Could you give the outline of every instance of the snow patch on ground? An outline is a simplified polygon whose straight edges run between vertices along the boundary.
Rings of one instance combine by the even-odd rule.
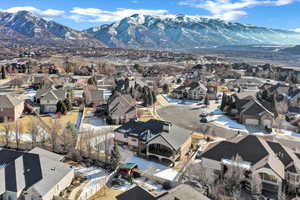
[[[134,156],[128,160],[128,163],[134,163],[138,165],[138,169],[139,169],[149,174],[153,174],[155,176],[166,179],[166,180],[170,180],[172,181],[177,176],[178,172],[173,169],[166,166],[152,161],[146,160],[142,158],[136,157],[138,156]]]
[[[239,123],[234,120],[230,119],[228,116],[221,114],[218,114],[214,115],[208,116],[208,121],[212,122],[218,125],[220,125],[226,128],[241,130],[248,132],[245,125]]]

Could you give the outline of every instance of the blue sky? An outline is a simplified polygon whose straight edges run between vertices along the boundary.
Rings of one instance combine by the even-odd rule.
[[[219,18],[225,20],[276,28],[296,30],[297,28],[300,32],[300,0],[1,0],[0,10],[10,12],[16,12],[20,10],[26,10],[30,11],[34,14],[50,20],[51,19],[68,26],[80,30],[107,23],[113,22],[136,13],[160,15],[169,14],[181,14],[196,15],[208,17]]]

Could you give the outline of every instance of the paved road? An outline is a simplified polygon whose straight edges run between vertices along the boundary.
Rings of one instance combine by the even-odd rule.
[[[221,137],[227,139],[233,138],[237,136],[238,132],[215,126],[215,125],[208,123],[200,123],[200,119],[199,114],[201,113],[201,109],[198,108],[194,106],[178,105],[173,105],[165,107],[164,107],[158,110],[158,113],[163,120],[169,121],[179,126],[196,132],[203,133],[216,137]]]
[[[200,119],[199,114],[201,113],[201,109],[197,108],[196,106],[178,105],[171,105],[162,108],[157,111],[160,117],[164,120],[169,121],[181,127],[197,132],[206,134],[214,137],[218,137],[226,139],[231,139],[235,137],[240,134],[246,134],[241,132],[240,132],[217,126],[212,123],[200,123]],[[275,138],[283,144],[295,150],[300,151],[300,144],[299,140],[290,140],[279,138]],[[274,136],[265,135],[270,139],[273,139]]]

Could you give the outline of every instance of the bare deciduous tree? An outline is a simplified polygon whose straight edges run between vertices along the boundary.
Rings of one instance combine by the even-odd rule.
[[[15,123],[15,127],[14,132],[15,135],[16,149],[19,149],[20,144],[21,140],[21,138],[20,137],[24,130],[24,127],[22,123],[17,120]]]
[[[32,148],[36,147],[38,138],[40,136],[40,132],[39,121],[37,119],[33,119],[30,123],[29,127],[30,131],[31,138],[32,142]]]
[[[10,140],[12,132],[12,130],[13,128],[11,123],[7,122],[4,124],[5,136],[4,134],[6,146],[7,148],[9,145]]]
[[[252,175],[251,183],[252,187],[252,194],[259,195],[261,194],[262,190],[262,181],[260,176],[258,176],[260,175],[256,173]]]
[[[245,169],[241,167],[241,163],[243,162],[242,158],[238,155],[237,155],[231,159],[232,164],[227,165],[227,170],[224,176],[222,181],[221,179],[221,185],[222,183],[224,187],[228,194],[229,195],[235,198],[238,198],[240,194],[241,190],[241,181],[244,179],[245,175],[244,176]]]
[[[51,119],[50,130],[50,137],[52,149],[52,151],[56,151],[59,133],[61,129],[61,125],[57,119],[53,119],[52,121]]]

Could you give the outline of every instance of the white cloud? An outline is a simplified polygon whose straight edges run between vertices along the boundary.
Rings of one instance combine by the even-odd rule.
[[[156,10],[138,9],[134,9],[118,8],[117,10],[113,11],[108,11],[96,8],[83,8],[75,7],[70,11],[72,14],[69,18],[77,22],[110,22],[117,21],[134,14],[156,15],[163,15],[168,13],[168,11],[166,10]]]
[[[245,9],[257,6],[261,6],[265,5],[270,6],[282,6],[290,4],[295,2],[297,0],[239,0],[235,1],[231,0],[185,0],[180,2],[179,1],[179,5],[189,6],[206,10],[210,12],[212,16],[216,18],[220,18],[224,20],[231,21],[236,20],[242,17],[247,15],[247,13]]]
[[[64,15],[65,12],[62,10],[49,9],[45,10],[41,10],[37,8],[29,6],[25,6],[23,7],[15,7],[9,8],[5,10],[2,10],[2,11],[11,13],[15,13],[21,11],[28,11],[37,16],[47,18],[58,17]]]
[[[293,29],[295,30],[293,31],[300,32],[300,28],[295,28],[297,29]]]

